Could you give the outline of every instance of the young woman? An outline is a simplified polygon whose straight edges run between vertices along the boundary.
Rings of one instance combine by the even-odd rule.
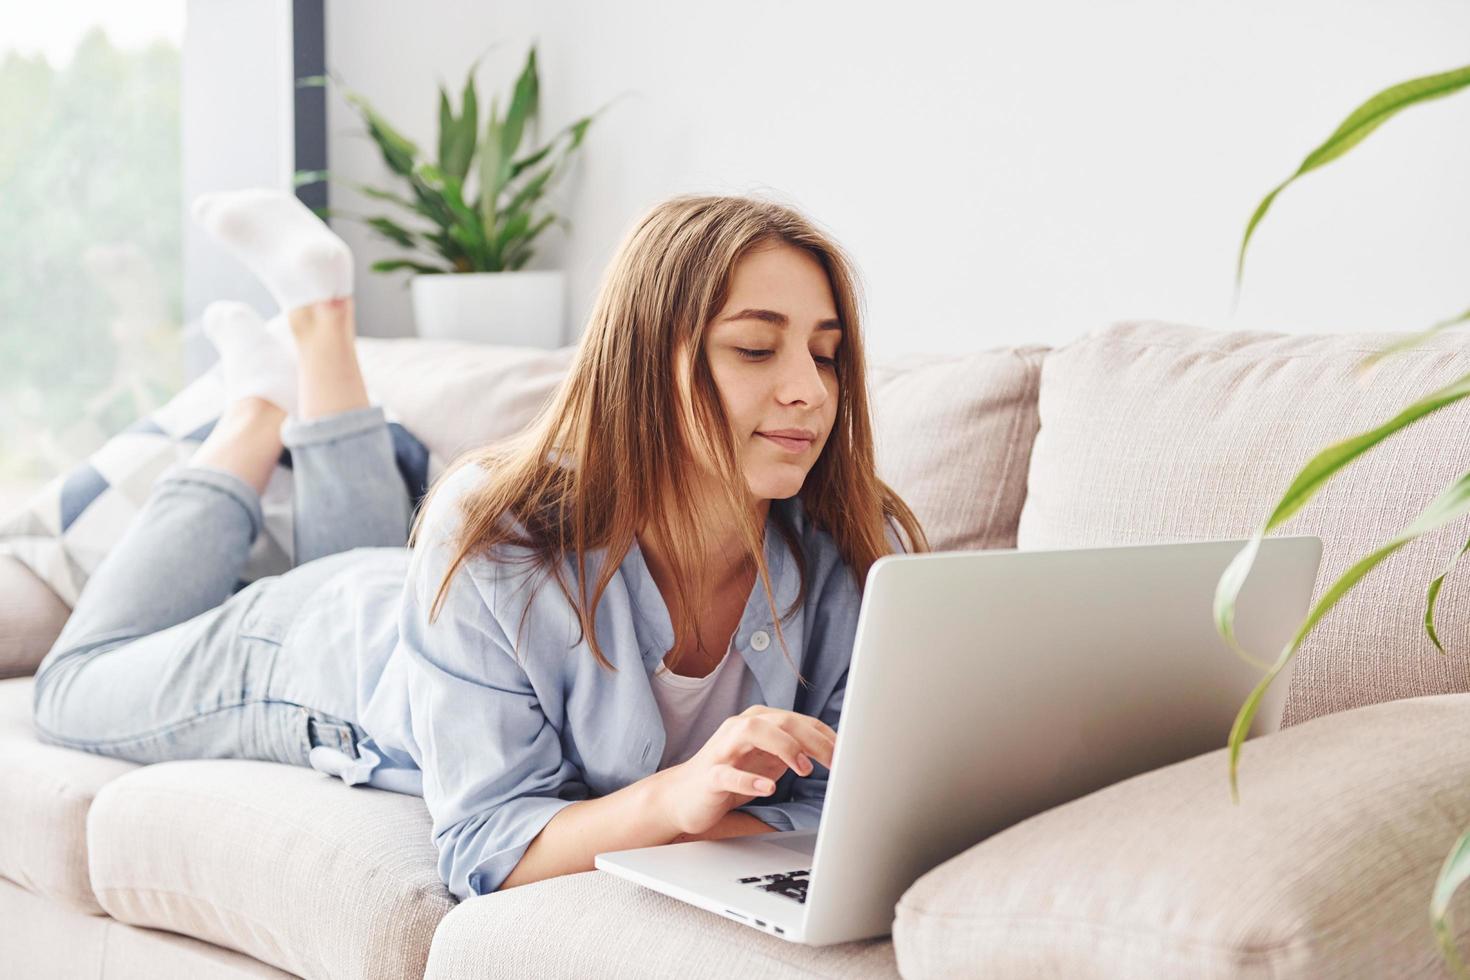
[[[347,247],[290,195],[253,191],[202,198],[194,214],[265,281],[287,314],[265,328],[240,304],[212,307],[205,327],[220,348],[230,405],[196,455],[158,480],[146,506],[94,574],[35,679],[35,725],[42,740],[143,762],[196,757],[255,758],[311,766],[350,782],[422,795],[432,816],[441,877],[459,899],[592,867],[595,853],[658,843],[814,827],[820,817],[866,570],[880,555],[902,549],[895,520],[914,551],[929,548],[914,514],[875,474],[855,273],[840,248],[789,207],[739,197],[677,196],[638,220],[613,259],[568,375],[549,406],[521,436],[460,456],[435,482],[413,522],[380,407],[370,404],[355,357]],[[293,454],[295,567],[230,593],[262,523],[259,497],[284,445]]]

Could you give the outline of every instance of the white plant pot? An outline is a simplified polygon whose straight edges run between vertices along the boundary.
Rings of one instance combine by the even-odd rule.
[[[564,345],[563,334],[565,275],[561,270],[420,274],[411,279],[412,300],[417,333],[422,338],[458,340],[513,346],[556,348]]]

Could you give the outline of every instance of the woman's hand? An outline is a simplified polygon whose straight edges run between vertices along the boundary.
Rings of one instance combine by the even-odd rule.
[[[680,833],[700,835],[716,825],[727,812],[774,791],[775,783],[788,768],[803,776],[811,774],[813,757],[830,768],[837,733],[818,719],[795,712],[754,704],[739,715],[726,719],[694,757],[662,772],[661,804],[666,816]]]

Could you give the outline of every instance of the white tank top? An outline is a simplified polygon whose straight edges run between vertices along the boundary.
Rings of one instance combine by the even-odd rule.
[[[701,749],[723,721],[741,710],[743,682],[750,672],[742,656],[733,650],[733,634],[730,645],[720,663],[706,677],[692,677],[673,673],[663,661],[651,677],[652,690],[664,723],[667,739],[659,765],[660,770],[686,761]]]

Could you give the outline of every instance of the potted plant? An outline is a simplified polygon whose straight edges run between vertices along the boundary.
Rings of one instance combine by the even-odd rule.
[[[1301,510],[1334,475],[1379,443],[1442,409],[1470,397],[1470,374],[1406,405],[1398,414],[1373,428],[1326,447],[1304,465],[1264,523],[1221,575],[1216,591],[1214,613],[1218,630],[1235,650],[1243,654],[1233,631],[1236,602],[1257,554],[1261,540]],[[1336,603],[1378,565],[1407,544],[1470,513],[1470,476],[1467,472],[1450,485],[1398,533],[1349,567],[1325,590],[1240,709],[1228,739],[1229,777],[1232,798],[1238,802],[1237,769],[1241,746],[1267,689],[1294,657],[1307,635]],[[1378,93],[1354,110],[1322,144],[1312,151],[1293,174],[1266,195],[1248,221],[1237,260],[1236,289],[1241,284],[1246,248],[1255,229],[1280,192],[1300,177],[1341,157],[1402,109],[1470,88],[1470,66],[1402,82]],[[1454,943],[1449,914],[1450,899],[1470,877],[1470,832],[1468,828],[1449,850],[1428,901],[1429,923],[1445,960],[1461,978],[1468,975]],[[1423,624],[1439,654],[1445,653],[1434,624],[1434,608],[1447,574],[1470,549],[1469,540],[1427,586]],[[1470,310],[1406,337],[1364,359],[1363,369],[1440,331],[1470,322]]]
[[[361,194],[396,207],[397,215],[364,217],[329,208],[325,211],[365,223],[376,235],[413,253],[373,262],[373,272],[410,271],[416,329],[420,337],[479,341],[518,346],[558,347],[563,344],[565,277],[561,270],[527,270],[538,237],[551,223],[570,224],[549,210],[537,212],[542,199],[555,184],[571,154],[578,149],[598,111],[570,123],[539,148],[518,156],[530,122],[539,125],[539,81],[533,44],[502,117],[497,96],[492,98],[487,120],[482,127],[474,77],[478,61],[469,69],[457,115],[444,88],[440,86],[437,159],[422,159],[420,148],[389,124],[363,97],[336,80],[349,104],[359,113],[388,170],[400,180],[398,190],[345,182]],[[295,186],[336,178],[325,171],[297,171]],[[316,76],[299,81],[302,86],[325,86],[328,76]]]

